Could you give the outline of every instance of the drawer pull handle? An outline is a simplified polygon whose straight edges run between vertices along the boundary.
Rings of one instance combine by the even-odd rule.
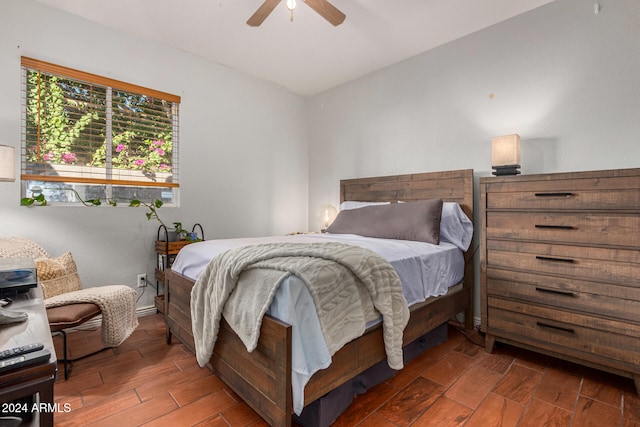
[[[544,229],[551,229],[568,230],[572,230],[576,228],[572,226],[558,225],[551,225],[537,224],[536,223],[535,228]]]
[[[549,293],[556,294],[564,296],[568,296],[572,297],[575,296],[575,293],[568,291],[564,291],[560,290],[543,288],[539,287],[535,287],[536,291]]]
[[[574,261],[573,259],[569,259],[552,257],[540,256],[536,256],[536,259],[544,261],[564,262],[567,263],[573,263]]]
[[[567,328],[549,324],[537,321],[536,324],[540,327],[544,327],[570,333],[575,333],[575,330],[572,328]]]
[[[575,194],[574,193],[568,192],[552,192],[548,193],[535,193],[536,198],[537,197],[571,197]]]

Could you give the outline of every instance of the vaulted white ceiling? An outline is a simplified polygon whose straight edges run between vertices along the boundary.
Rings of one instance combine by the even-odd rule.
[[[336,28],[299,0],[292,22],[284,0],[276,8],[260,27],[250,27],[245,23],[264,0],[37,0],[42,3],[88,19],[109,27],[201,56],[222,65],[277,84],[299,94],[310,95],[318,93],[548,3],[553,0],[331,0],[332,4],[346,14],[345,22]]]

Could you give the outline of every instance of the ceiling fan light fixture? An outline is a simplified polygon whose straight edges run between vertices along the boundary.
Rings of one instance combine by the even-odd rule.
[[[345,14],[340,11],[327,0],[301,0],[308,6],[333,25],[337,26],[343,23],[345,19]],[[265,0],[262,4],[247,21],[247,25],[254,27],[260,26],[273,10],[279,5],[282,0]],[[287,7],[291,13],[291,21],[293,21],[293,16],[294,10],[297,6],[297,0],[287,0],[286,3]]]
[[[287,0],[286,3],[288,10],[289,8],[290,14],[290,20],[292,23],[294,16],[294,11],[297,5],[297,4],[296,0]]]

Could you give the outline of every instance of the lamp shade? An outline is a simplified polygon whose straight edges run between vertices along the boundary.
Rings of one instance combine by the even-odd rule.
[[[491,174],[498,175],[515,175],[520,174],[520,136],[516,134],[499,136],[492,138],[492,167],[494,170]]]
[[[501,166],[513,166],[520,167],[520,136],[516,134],[492,137],[492,167]]]
[[[11,146],[0,145],[0,181],[9,182],[15,181],[15,148]]]

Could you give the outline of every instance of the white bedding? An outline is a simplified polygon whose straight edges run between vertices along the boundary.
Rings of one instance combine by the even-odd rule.
[[[438,245],[413,241],[372,238],[346,234],[303,234],[254,238],[236,238],[205,241],[185,246],[177,256],[171,269],[195,281],[210,261],[217,255],[227,250],[247,245],[272,242],[302,242],[307,243],[333,241],[359,246],[372,250],[387,259],[396,270],[403,285],[403,291],[409,305],[425,301],[429,297],[442,295],[447,292],[448,287],[462,280],[464,271],[464,262],[463,253],[451,243],[443,242]]]
[[[402,283],[404,296],[410,306],[423,301],[432,296],[444,295],[450,287],[462,281],[464,270],[464,259],[462,251],[451,243],[443,242],[439,245],[412,241],[370,238],[355,235],[335,234],[299,234],[295,235],[257,238],[241,238],[213,240],[191,244],[184,247],[177,256],[172,266],[173,270],[190,278],[195,281],[212,258],[226,250],[252,244],[272,242],[318,242],[335,241],[363,247],[372,250],[387,259],[395,269]],[[289,276],[280,286],[268,313],[272,316],[292,325],[292,394],[294,402],[294,412],[299,415],[304,405],[304,387],[314,373],[329,366],[331,357],[324,341],[312,297],[303,282],[294,276]]]

